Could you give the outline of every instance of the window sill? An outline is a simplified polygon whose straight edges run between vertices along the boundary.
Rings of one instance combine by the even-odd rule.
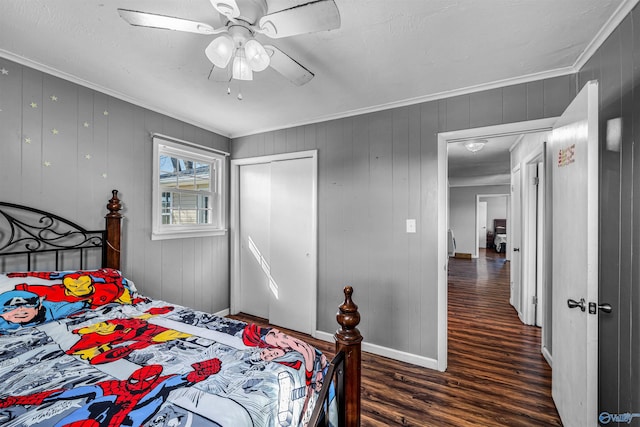
[[[228,229],[217,229],[215,230],[188,230],[182,231],[160,232],[152,232],[151,236],[151,240],[166,240],[170,239],[191,238],[209,237],[216,236],[221,236],[226,235]]]

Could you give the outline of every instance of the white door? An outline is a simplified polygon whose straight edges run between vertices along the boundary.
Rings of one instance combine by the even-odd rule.
[[[478,243],[477,248],[487,248],[487,201],[479,201],[477,204],[477,228],[478,238],[477,236]]]
[[[313,159],[308,158],[273,162],[271,172],[271,249],[270,247],[272,285],[278,292],[270,294],[269,321],[276,325],[311,334],[311,307],[316,287],[311,285],[315,263],[315,249],[313,245],[315,227],[313,222],[315,205],[312,195],[313,175]]]
[[[238,217],[239,241],[237,289],[237,310],[268,319],[270,323],[309,334],[315,333],[316,299],[316,262],[317,258],[316,243],[316,160],[315,156],[274,161],[268,160],[263,163],[243,164],[238,167],[238,198],[239,210]]]
[[[512,173],[511,184],[512,182],[512,195],[511,193],[512,208],[511,223],[507,225],[507,238],[506,251],[510,251],[511,259],[511,268],[510,272],[511,288],[511,302],[521,319],[523,318],[522,311],[522,285],[521,262],[520,252],[522,229],[521,178],[521,171],[518,169]]]
[[[239,212],[240,254],[239,259],[240,263],[239,310],[245,313],[265,318],[269,317],[269,287],[268,272],[270,263],[269,259],[270,238],[269,234],[270,214],[270,163],[239,166]]]
[[[537,171],[538,184],[536,190],[536,234],[535,238],[536,242],[536,291],[535,295],[537,300],[535,322],[536,326],[543,327],[543,309],[546,301],[543,290],[544,258],[543,254],[544,216],[544,165],[542,161],[537,164]]]
[[[552,204],[551,208],[552,226],[552,355],[553,359],[552,380],[552,395],[563,424],[568,427],[582,427],[597,426],[598,362],[598,320],[597,309],[590,309],[590,303],[597,308],[598,298],[598,97],[597,82],[588,82],[565,111],[554,127],[549,143],[547,164],[551,171]]]

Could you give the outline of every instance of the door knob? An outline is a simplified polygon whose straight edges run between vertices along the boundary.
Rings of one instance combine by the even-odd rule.
[[[610,304],[606,303],[601,304],[597,304],[594,302],[589,302],[589,313],[592,314],[597,314],[598,310],[608,314],[612,312],[612,307]]]
[[[579,307],[583,313],[586,309],[585,302],[585,298],[581,298],[579,302],[572,299],[568,299],[567,302],[569,308],[575,308]]]
[[[602,304],[598,304],[598,309],[606,313],[611,313],[612,311],[612,307],[610,304],[606,303]]]

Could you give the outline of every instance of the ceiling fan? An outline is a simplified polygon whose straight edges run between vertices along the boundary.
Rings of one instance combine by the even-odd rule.
[[[311,71],[273,45],[264,45],[254,38],[258,34],[274,39],[321,31],[340,28],[340,15],[334,0],[317,0],[268,14],[268,5],[266,0],[210,0],[215,10],[221,14],[226,24],[220,28],[214,28],[209,24],[168,16],[119,8],[118,12],[125,21],[134,26],[174,30],[207,35],[217,35],[205,49],[205,55],[213,64],[214,78],[225,81],[238,80],[253,80],[253,72],[262,71],[269,66],[298,86],[308,83],[314,76]]]

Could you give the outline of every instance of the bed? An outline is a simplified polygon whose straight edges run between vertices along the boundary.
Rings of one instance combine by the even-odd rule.
[[[496,252],[503,253],[506,251],[507,240],[507,236],[506,219],[494,219],[494,245]]]
[[[120,270],[121,244],[121,204],[115,189],[107,206],[105,230],[89,231],[68,220],[41,210],[0,202],[0,272],[0,320],[0,425],[11,427],[26,426],[173,426],[358,426],[360,422],[360,345],[362,338],[357,328],[361,316],[351,298],[354,289],[347,286],[337,314],[336,355],[331,361],[309,344],[275,328],[258,326],[146,297]],[[87,267],[93,260],[98,262],[96,269]]]

